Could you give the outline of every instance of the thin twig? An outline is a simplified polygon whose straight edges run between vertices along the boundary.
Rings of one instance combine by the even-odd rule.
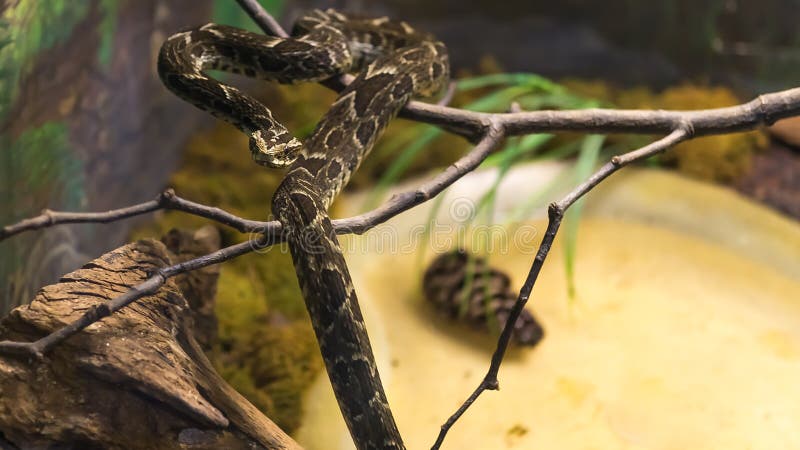
[[[507,349],[514,326],[529,297],[538,277],[539,273],[552,246],[564,214],[568,208],[584,195],[609,176],[625,165],[662,152],[683,141],[692,137],[692,128],[687,123],[665,137],[637,150],[613,158],[583,183],[575,188],[562,199],[550,205],[548,226],[528,275],[500,336],[487,373],[478,386],[457,410],[442,426],[432,450],[439,449],[448,431],[485,390],[499,390],[498,373]]]
[[[233,228],[244,233],[253,231],[264,227],[265,222],[244,219],[233,214],[216,207],[211,207],[182,198],[176,195],[172,189],[168,189],[161,193],[153,200],[123,208],[102,212],[62,212],[45,210],[38,216],[26,219],[14,224],[3,227],[0,231],[0,241],[17,234],[27,231],[35,230],[60,224],[73,223],[108,223],[135,216],[159,210],[175,210],[210,219]]]
[[[285,38],[289,37],[288,33],[283,29],[280,25],[260,4],[257,0],[236,0],[240,6],[265,33],[278,37]]]
[[[792,115],[800,114],[800,88],[763,95],[747,103],[726,108],[692,111],[657,111],[590,109],[571,111],[551,111],[517,112],[501,114],[485,114],[425,104],[424,109],[441,115],[431,123],[447,124],[449,129],[474,126],[481,136],[486,136],[492,126],[503,128],[503,135],[518,135],[542,132],[565,131],[581,131],[597,133],[627,133],[650,134],[671,131],[683,126],[691,126],[695,136],[729,133],[753,128],[759,124],[770,124],[779,119]],[[102,213],[67,213],[44,211],[41,215],[3,228],[0,232],[0,240],[23,231],[37,229],[59,223],[96,222],[108,222],[161,209],[174,209],[208,218],[232,227],[242,232],[250,232],[274,224],[244,219],[219,209],[188,201],[166,191],[155,200],[125,208]],[[448,115],[455,110],[456,115]]]
[[[502,130],[499,126],[492,124],[486,134],[470,152],[452,164],[440,174],[412,191],[408,191],[394,195],[389,201],[377,208],[364,214],[346,219],[332,221],[337,233],[345,233],[362,234],[373,227],[436,196],[459,179],[479,166],[504,137]]]
[[[458,85],[456,81],[450,81],[446,89],[444,94],[441,99],[437,101],[436,105],[441,106],[448,106],[452,101],[457,90]]]

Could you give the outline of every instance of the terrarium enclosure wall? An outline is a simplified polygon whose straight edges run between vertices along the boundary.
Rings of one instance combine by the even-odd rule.
[[[501,392],[486,392],[451,430],[442,448],[703,448],[800,448],[800,393],[794,383],[800,369],[800,119],[786,120],[690,140],[619,171],[570,209],[519,323],[500,374]],[[256,221],[271,220],[271,198],[286,172],[253,164],[246,133],[173,95],[156,73],[159,49],[171,34],[212,22],[264,33],[236,0],[4,0],[0,10],[0,227],[50,211],[106,211],[152,200],[167,192]],[[445,94],[424,101],[484,113],[585,109],[702,110],[742,105],[762,94],[796,88],[800,74],[799,6],[795,0],[523,1],[320,1],[258,0],[286,29],[310,10],[332,8],[360,17],[387,16],[434,35],[448,47],[452,83]],[[504,136],[481,164],[438,196],[361,235],[340,236],[388,398],[408,448],[432,446],[440,427],[480,382],[548,226],[547,205],[564,197],[612,158],[659,140],[663,134],[576,129]],[[167,284],[151,301],[164,303],[164,319],[151,317],[147,302],[125,314],[149,316],[140,329],[179,330],[162,335],[190,348],[174,364],[198,375],[197,392],[210,407],[170,398],[156,363],[120,377],[167,407],[157,416],[220,425],[224,419],[263,438],[271,423],[240,419],[263,414],[306,449],[354,448],[332,393],[288,249],[284,244],[256,251]],[[60,284],[98,277],[113,294],[115,269],[180,262],[247,241],[256,235],[167,208],[109,223],[62,223],[0,239],[0,340],[41,337],[59,320],[83,310],[39,307],[7,315],[24,304],[60,299]],[[391,123],[331,209],[331,218],[356,217],[428,182],[474,149],[479,135],[466,139],[446,127],[400,118]],[[299,139],[307,139],[338,96],[318,83],[280,84],[212,70],[209,74],[256,97]],[[8,365],[0,393],[0,442],[25,435],[19,428],[52,398],[16,410],[10,406],[22,365]],[[116,330],[136,319],[111,316],[101,334],[76,335],[69,353],[104,340],[125,346]],[[65,418],[60,429],[38,443],[67,440],[74,425],[78,442],[136,447],[136,439],[111,443]],[[98,351],[97,360],[81,360],[77,367],[107,382],[117,376],[114,352]],[[171,300],[173,293],[185,299],[191,312]],[[91,395],[114,399],[112,388]],[[132,344],[126,356],[149,348]],[[200,437],[181,433],[181,445]],[[136,417],[136,426],[147,427],[147,416]],[[136,278],[126,270],[121,284]]]

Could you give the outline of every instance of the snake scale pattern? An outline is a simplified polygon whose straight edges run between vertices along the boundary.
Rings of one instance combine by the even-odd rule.
[[[298,20],[289,39],[270,37],[212,23],[171,36],[163,45],[158,58],[158,73],[167,88],[183,99],[232,124],[248,135],[252,159],[264,166],[289,168],[272,199],[273,213],[284,227],[299,281],[333,389],[354,442],[359,449],[404,449],[380,380],[352,281],[327,211],[334,198],[341,191],[388,123],[412,97],[433,95],[444,87],[450,73],[445,45],[404,23],[381,19],[351,18],[332,10],[312,12]],[[349,72],[358,74],[344,90],[305,142],[301,142],[273,118],[268,108],[247,95],[204,74],[210,68],[285,83],[318,81]]]
[[[511,288],[511,279],[502,271],[489,265],[486,259],[460,248],[453,251],[441,254],[432,261],[425,272],[423,279],[423,291],[427,300],[447,318],[467,323],[476,328],[481,328],[499,334],[505,325],[517,300],[519,291]],[[529,309],[523,309],[513,327],[511,337],[516,344],[524,346],[536,346],[544,336],[544,329]]]

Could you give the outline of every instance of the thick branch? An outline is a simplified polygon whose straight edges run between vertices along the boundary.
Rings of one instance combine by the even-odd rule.
[[[478,386],[468,398],[443,425],[432,449],[439,449],[448,431],[484,391],[499,389],[498,373],[507,349],[514,326],[530,296],[540,271],[551,248],[565,212],[571,205],[609,176],[626,165],[664,151],[692,136],[691,126],[684,124],[665,137],[644,147],[614,158],[603,166],[586,181],[574,189],[562,199],[550,205],[548,226],[528,275],[500,336],[487,373]]]

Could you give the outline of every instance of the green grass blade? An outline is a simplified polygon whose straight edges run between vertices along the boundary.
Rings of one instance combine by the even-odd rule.
[[[425,223],[425,227],[420,237],[420,241],[417,253],[416,266],[420,272],[422,269],[424,260],[431,242],[431,231],[436,222],[436,218],[442,206],[447,190],[445,190],[437,195],[433,200],[431,208]]]
[[[498,173],[489,189],[483,194],[479,200],[476,209],[476,213],[486,210],[486,219],[488,225],[494,223],[494,218],[496,194],[500,184],[512,166],[523,156],[529,154],[534,153],[541,148],[555,136],[548,134],[536,134],[510,140],[509,144],[501,153],[496,155],[501,157],[497,163]]]
[[[498,74],[492,74],[464,79],[458,81],[456,86],[459,91],[464,91],[501,85],[513,85],[520,86],[524,85],[533,88],[548,91],[563,89],[564,88],[548,79],[535,74],[525,73],[502,73]]]
[[[569,300],[575,300],[575,281],[574,272],[576,252],[578,228],[583,209],[584,200],[580,199],[567,212],[564,225],[564,245],[565,267]],[[578,160],[573,170],[575,183],[580,183],[589,177],[596,166],[602,146],[605,140],[605,135],[589,135],[582,139]]]
[[[552,92],[538,93],[534,95],[521,96],[517,101],[523,110],[558,109],[583,109],[596,107],[600,104],[593,100],[588,100],[585,98],[571,94],[565,90]]]
[[[387,189],[394,184],[399,177],[405,172],[419,153],[423,150],[434,140],[442,134],[441,130],[429,125],[424,125],[423,130],[414,141],[410,142],[406,147],[393,161],[377,182],[366,202],[365,209],[373,209],[384,196]]]
[[[493,92],[470,103],[464,106],[464,109],[481,112],[491,112],[506,111],[509,107],[511,102],[521,96],[530,93],[531,88],[526,86],[513,86]]]
[[[489,156],[481,165],[480,168],[500,167],[506,165],[511,165],[524,156],[529,156],[537,151],[555,136],[551,134],[533,134],[519,138],[519,144],[513,147],[507,146],[502,151]]]
[[[419,153],[438,137],[442,134],[441,130],[426,124],[419,137],[405,148],[392,163],[378,181],[366,203],[367,208],[374,207],[385,194],[386,190],[406,171]],[[529,88],[515,86],[491,93],[467,105],[465,109],[476,111],[494,111],[506,109],[514,98],[529,91]]]

